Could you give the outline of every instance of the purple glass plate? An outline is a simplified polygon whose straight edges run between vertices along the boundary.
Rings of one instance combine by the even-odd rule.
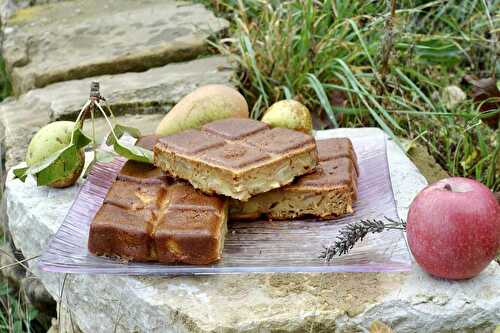
[[[81,188],[61,227],[51,240],[39,263],[41,270],[68,273],[88,273],[134,275],[169,275],[272,272],[357,272],[408,271],[411,267],[411,261],[402,231],[392,230],[377,234],[370,234],[347,254],[328,262],[318,258],[324,246],[332,243],[343,225],[362,219],[387,217],[398,218],[390,177],[386,152],[386,137],[380,136],[351,138],[358,156],[360,175],[358,181],[358,199],[354,207],[355,213],[337,220],[313,220],[240,222],[230,221],[222,261],[212,265],[168,265],[157,263],[127,263],[90,254],[87,249],[89,225],[102,203],[124,160],[119,158],[108,164],[96,164]]]

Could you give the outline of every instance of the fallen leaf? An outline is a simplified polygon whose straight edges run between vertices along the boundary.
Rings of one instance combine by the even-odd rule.
[[[445,105],[448,110],[452,110],[462,102],[466,99],[466,95],[460,87],[454,85],[450,85],[443,89],[442,94],[442,98]]]
[[[338,90],[332,90],[330,94],[330,102],[333,108],[344,108],[347,106],[348,100],[347,95],[344,91]],[[344,113],[342,112],[338,112],[337,110],[336,114],[337,122],[342,125],[344,118]]]
[[[486,112],[491,110],[500,109],[500,91],[497,86],[496,79],[494,78],[490,78],[478,79],[471,75],[467,75],[463,78],[473,86],[471,94],[473,99],[476,103],[483,103],[480,108],[480,112]],[[493,128],[498,127],[498,123],[500,118],[500,112],[495,116],[489,117],[482,120]],[[483,102],[492,98],[496,98],[498,100]]]
[[[346,107],[348,102],[347,96],[344,91],[338,90],[332,90],[329,95],[329,99],[331,107],[335,112],[335,118],[339,124],[342,124],[344,117],[344,115],[341,109]],[[325,112],[311,112],[312,116],[313,123],[313,127],[320,130],[332,128],[332,124],[330,118],[329,120]]]
[[[323,130],[332,128],[331,123],[328,119],[327,120],[324,112],[320,112],[314,111],[311,113],[313,125],[313,128],[317,130]]]
[[[333,107],[344,107],[346,106],[348,101],[347,96],[345,92],[340,90],[333,90],[330,94],[330,101]]]

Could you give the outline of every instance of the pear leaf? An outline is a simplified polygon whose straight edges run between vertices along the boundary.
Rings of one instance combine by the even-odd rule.
[[[23,183],[28,175],[27,172],[29,168],[30,167],[22,167],[20,168],[14,169],[13,172],[15,177],[13,178],[17,178],[20,179]]]
[[[139,138],[141,135],[141,133],[139,129],[129,126],[122,125],[120,124],[116,124],[112,131],[108,136],[106,140],[106,144],[109,145],[114,145],[116,141],[116,139],[119,139],[126,133],[135,138]],[[115,140],[115,136],[113,135],[113,131],[116,136]]]
[[[80,149],[88,145],[88,144],[92,142],[92,140],[83,133],[80,127],[76,127],[73,131],[72,135],[72,139],[73,145],[75,145],[77,149]]]
[[[113,131],[108,136],[106,140],[106,144],[112,145],[115,152],[120,155],[130,160],[146,163],[153,164],[153,155],[152,151],[146,149],[141,147],[131,145],[118,141],[125,133],[135,138],[139,138],[141,135],[140,131],[136,128],[128,126],[117,124],[113,129]]]
[[[153,164],[153,152],[142,147],[125,144],[126,143],[115,142],[113,146],[115,152],[124,157],[130,160],[146,163]]]

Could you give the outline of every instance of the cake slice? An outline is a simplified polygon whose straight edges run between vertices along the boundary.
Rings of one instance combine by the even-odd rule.
[[[158,142],[154,147],[154,163],[168,174],[188,181],[195,187],[208,194],[217,193],[236,199],[245,201],[254,195],[272,190],[290,183],[296,177],[311,172],[317,163],[317,154],[315,141],[311,136],[303,133],[282,128],[271,129],[267,124],[255,120],[236,118],[231,118],[213,122],[205,125],[199,130],[189,130],[176,134],[160,138]]]
[[[358,173],[357,158],[350,140],[346,138],[334,138],[332,139],[320,140],[316,142],[318,151],[319,164],[313,173],[299,177],[290,185],[254,196],[246,202],[235,200],[230,200],[230,218],[235,219],[257,219],[263,216],[272,219],[280,220],[308,216],[314,216],[324,218],[336,217],[353,212],[353,204],[356,199],[357,191],[357,177]]]
[[[169,207],[159,219],[155,234],[156,253],[160,262],[181,262],[193,264],[205,264],[217,261],[221,258],[224,244],[224,239],[227,232],[227,205],[225,200],[215,196],[208,196],[194,189],[191,185],[184,183],[176,183],[169,188],[171,193]]]
[[[210,264],[220,259],[227,230],[227,199],[204,194],[183,181],[174,181],[157,168],[151,165],[132,161],[128,161],[121,170],[106,197],[102,206],[91,223],[88,244],[89,252],[98,255],[103,255],[133,261],[157,261],[165,263]],[[139,139],[139,145],[148,148],[147,142]]]
[[[150,261],[155,260],[153,231],[156,223],[156,214],[159,209],[158,204],[160,193],[163,198],[166,194],[166,189],[161,180],[153,179],[140,180],[133,178],[119,176],[111,188],[102,206],[91,223],[89,234],[88,249],[92,254],[119,257],[124,260],[141,261]]]

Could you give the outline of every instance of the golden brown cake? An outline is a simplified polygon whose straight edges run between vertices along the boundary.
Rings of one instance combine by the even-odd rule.
[[[317,164],[317,156],[316,145],[313,137],[303,133],[282,128],[271,129],[267,124],[255,120],[236,118],[231,118],[213,122],[205,125],[199,130],[189,130],[176,134],[160,138],[158,143],[154,147],[154,163],[164,171],[173,176],[187,180],[196,188],[210,194],[215,193],[225,195],[236,199],[245,201],[254,195],[272,190],[290,183],[296,177],[311,172]]]
[[[276,220],[291,219],[303,216],[315,216],[323,218],[330,217],[336,217],[353,212],[353,203],[356,199],[357,191],[357,159],[350,140],[346,138],[335,138],[331,139],[321,140],[316,141],[318,149],[319,164],[313,173],[299,177],[290,185],[254,196],[246,202],[235,200],[230,200],[230,219],[257,219],[263,216]]]
[[[225,199],[201,193],[188,184],[174,181],[164,175],[158,168],[142,163],[127,161],[108,193],[102,206],[91,223],[88,244],[89,251],[94,254],[114,257],[134,261],[159,261],[165,263],[209,264],[220,259],[223,248],[224,238],[227,231],[227,204]]]

